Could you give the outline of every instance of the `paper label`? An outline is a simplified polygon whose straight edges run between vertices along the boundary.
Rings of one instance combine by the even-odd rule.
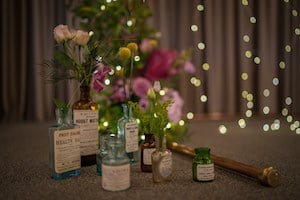
[[[138,151],[138,124],[135,122],[129,122],[125,124],[125,133],[126,149],[126,153],[128,153]]]
[[[151,157],[152,153],[157,149],[155,148],[150,148],[148,149],[144,149],[143,152],[143,161],[144,165],[152,165],[152,161]]]
[[[130,164],[126,164],[117,166],[113,166],[102,164],[102,185],[103,189],[111,191],[117,191],[124,190],[130,187]]]
[[[62,130],[58,130],[54,132],[54,154],[55,172],[57,173],[61,173],[74,170],[80,168],[80,131],[79,127],[74,129]]]
[[[171,175],[172,171],[172,156],[170,155],[168,155],[163,157],[159,164],[159,169],[158,169],[161,176],[164,177],[169,177],[167,176]]]
[[[211,164],[198,164],[197,167],[197,180],[202,181],[209,181],[214,179],[214,165],[213,163]]]
[[[98,133],[98,110],[74,110],[73,113],[73,119],[74,123],[80,125],[80,132],[81,136],[80,140],[81,148],[81,155],[89,155],[96,154],[97,150],[99,146]]]

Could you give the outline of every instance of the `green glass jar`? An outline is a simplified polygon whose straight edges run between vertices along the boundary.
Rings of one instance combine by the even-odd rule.
[[[202,182],[203,181],[210,181],[214,180],[214,164],[210,157],[210,148],[205,147],[195,148],[195,156],[193,160],[193,171],[192,169],[193,175],[193,180]]]

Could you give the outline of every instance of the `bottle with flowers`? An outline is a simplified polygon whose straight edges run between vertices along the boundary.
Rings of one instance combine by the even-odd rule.
[[[172,172],[172,152],[166,148],[166,134],[167,124],[169,123],[168,116],[168,107],[172,104],[172,100],[163,100],[159,92],[161,91],[160,82],[156,81],[153,87],[148,88],[147,94],[148,104],[146,108],[140,107],[138,103],[130,102],[129,101],[129,105],[132,106],[134,115],[140,119],[140,126],[144,133],[151,134],[155,135],[155,140],[156,150],[150,154],[151,160],[153,180],[155,183],[170,181]],[[141,152],[141,156],[148,157],[146,151]],[[146,164],[142,162],[146,160],[144,158],[140,165]]]
[[[92,101],[90,88],[92,87],[95,91],[99,92],[103,90],[105,77],[111,70],[111,68],[104,65],[100,55],[101,43],[97,41],[93,40],[93,32],[87,32],[80,30],[69,30],[68,25],[59,25],[54,28],[54,39],[56,40],[58,49],[55,53],[54,59],[43,64],[48,68],[49,74],[46,74],[46,79],[55,82],[66,80],[76,80],[78,83],[78,89],[80,89],[80,99],[72,104],[73,118],[73,122],[80,126],[80,144],[81,166],[91,165],[96,163],[96,152],[99,147],[98,130],[98,108],[96,103]],[[68,105],[70,105],[78,91],[76,89]]]

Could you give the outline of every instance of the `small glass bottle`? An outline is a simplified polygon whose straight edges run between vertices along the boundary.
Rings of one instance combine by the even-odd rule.
[[[141,171],[144,172],[152,172],[152,162],[151,157],[152,153],[156,150],[155,142],[155,138],[153,134],[147,133],[149,134],[145,134],[145,139],[141,144]]]
[[[128,189],[130,186],[130,162],[124,150],[124,140],[120,139],[116,137],[110,137],[108,141],[108,154],[102,160],[102,188],[109,191],[120,191]]]
[[[96,103],[92,101],[90,93],[90,86],[80,86],[80,100],[74,103],[72,107],[73,111],[73,119],[74,123],[80,125],[81,143],[81,166],[87,166],[96,164],[96,154],[99,146],[98,131],[98,108]]]
[[[152,172],[153,182],[157,183],[170,181],[171,180],[172,168],[172,152],[168,149],[166,147],[166,136],[161,136],[163,137],[157,137],[155,138],[156,144],[156,150],[152,153],[151,157],[152,161]]]
[[[62,110],[57,108],[56,113],[57,124],[50,127],[49,130],[49,162],[51,174],[51,178],[58,180],[66,178],[73,176],[77,176],[80,175],[80,127],[72,123],[72,114],[71,109],[66,110]]]
[[[138,145],[139,147],[138,140],[138,125],[136,120],[132,115],[132,109],[129,105],[125,104],[122,104],[123,112],[123,117],[118,120],[118,137],[123,139],[125,142],[125,151],[130,160],[131,163],[135,163],[138,162]]]
[[[96,164],[96,173],[98,176],[102,176],[102,161],[104,157],[108,154],[108,143],[109,139],[111,136],[111,131],[109,130],[105,130],[103,131],[99,131],[99,149],[97,153]]]
[[[210,157],[210,149],[206,147],[195,148],[195,156],[193,160],[193,180],[196,181],[210,181],[214,180],[214,164]]]

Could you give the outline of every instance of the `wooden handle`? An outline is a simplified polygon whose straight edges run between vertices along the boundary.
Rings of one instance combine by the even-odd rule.
[[[235,171],[248,176],[259,180],[262,184],[273,187],[277,187],[280,183],[281,176],[280,175],[278,171],[272,167],[270,167],[263,169],[250,165],[229,159],[211,154],[211,159],[213,160],[214,164],[227,169]],[[171,142],[173,143],[168,143],[168,148],[176,152],[181,153],[187,155],[194,158],[195,154],[194,149],[191,148],[177,143],[175,142]]]

